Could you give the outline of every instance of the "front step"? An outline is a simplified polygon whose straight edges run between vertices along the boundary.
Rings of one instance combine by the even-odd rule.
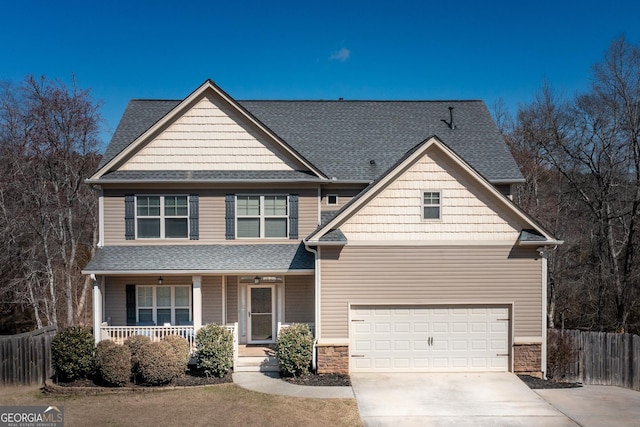
[[[279,369],[277,360],[275,356],[260,356],[258,357],[238,357],[235,361],[234,368],[234,372],[278,372]]]

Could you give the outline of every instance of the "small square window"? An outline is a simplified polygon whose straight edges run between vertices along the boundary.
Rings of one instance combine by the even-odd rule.
[[[330,194],[326,196],[326,201],[327,205],[338,205],[338,195],[332,194]]]
[[[423,193],[423,219],[430,220],[436,220],[441,218],[441,195],[439,191],[430,191]]]

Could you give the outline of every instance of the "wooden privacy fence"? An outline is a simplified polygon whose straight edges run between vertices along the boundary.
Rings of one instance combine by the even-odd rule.
[[[556,358],[558,368],[556,374],[564,376],[564,380],[586,384],[618,386],[640,391],[640,336],[631,334],[613,333],[572,330],[555,330],[549,330],[548,351],[549,363],[554,356],[554,351],[565,346],[561,352],[563,354]],[[554,343],[560,343],[558,348]],[[550,368],[554,365],[550,363]]]
[[[56,332],[56,326],[49,326],[30,332],[7,336],[0,336],[0,384],[27,384],[42,383],[53,374],[51,351],[51,344]]]

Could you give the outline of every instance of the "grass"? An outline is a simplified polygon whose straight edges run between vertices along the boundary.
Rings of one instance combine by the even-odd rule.
[[[309,399],[272,395],[248,391],[231,383],[206,387],[197,387],[177,390],[105,395],[69,396],[43,395],[37,387],[0,387],[0,405],[60,405],[64,407],[65,426],[148,426],[171,425],[206,426],[218,425],[233,426],[362,426],[355,399]]]

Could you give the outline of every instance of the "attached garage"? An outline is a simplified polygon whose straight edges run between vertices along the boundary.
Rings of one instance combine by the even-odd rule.
[[[350,309],[350,340],[349,351],[351,372],[423,372],[508,371],[510,367],[510,307],[498,305],[467,306],[377,305],[352,305]]]

